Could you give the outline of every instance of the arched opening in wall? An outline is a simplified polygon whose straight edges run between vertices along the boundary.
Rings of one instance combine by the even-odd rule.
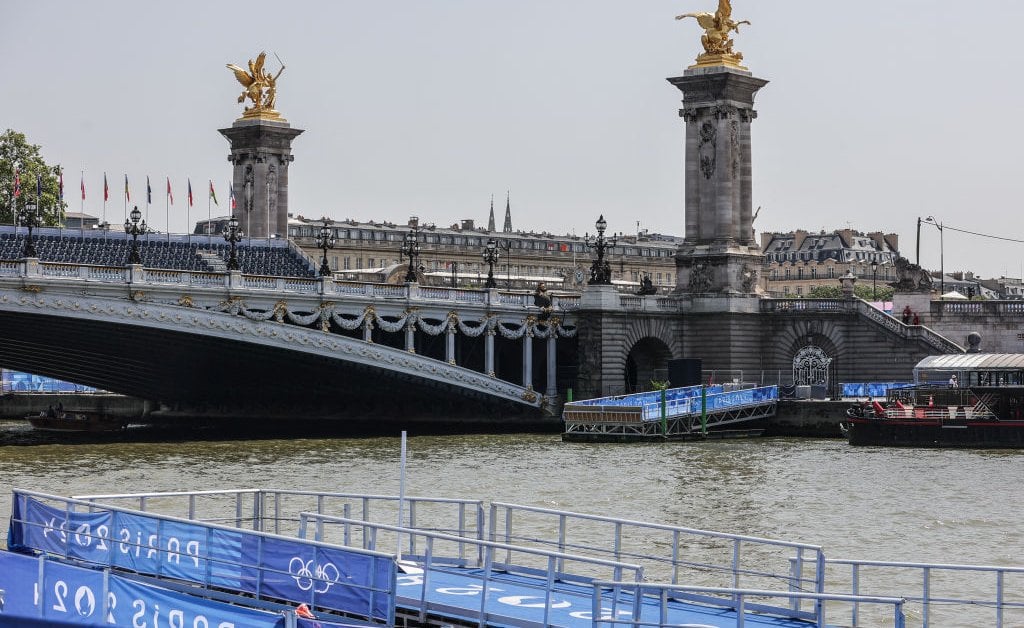
[[[651,381],[665,378],[671,353],[669,347],[660,339],[648,337],[640,340],[632,347],[627,357],[625,373],[625,386],[626,392],[640,392],[652,390]]]
[[[792,380],[797,396],[801,396],[799,386],[809,386],[808,393],[812,398],[823,398],[827,396],[835,396],[836,380],[836,371],[835,348],[829,342],[827,346],[821,346],[825,343],[815,343],[810,335],[807,344],[797,349],[794,355],[792,363]],[[819,340],[828,340],[820,336]]]

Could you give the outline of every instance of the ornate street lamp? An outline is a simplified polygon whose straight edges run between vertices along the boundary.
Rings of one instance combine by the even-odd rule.
[[[319,271],[319,276],[326,277],[332,274],[328,261],[327,254],[327,249],[333,249],[335,245],[335,239],[326,217],[323,220],[323,224],[315,238],[316,242],[316,246],[322,250],[322,259]]]
[[[125,225],[125,233],[132,236],[132,241],[128,259],[128,264],[142,264],[140,253],[138,246],[138,236],[145,233],[147,229],[146,221],[142,219],[140,224],[142,213],[135,205],[130,213],[130,220],[126,218]]]
[[[872,271],[872,280],[873,278],[872,291],[873,301],[877,301],[877,269],[879,265],[877,260],[873,260],[871,263]]]
[[[17,214],[18,221],[20,225],[27,227],[28,233],[22,249],[22,257],[29,258],[35,258],[37,255],[34,245],[32,229],[42,226],[34,204],[26,204]]]
[[[240,269],[236,251],[236,244],[241,241],[244,235],[242,231],[239,227],[238,219],[232,214],[228,221],[224,234],[224,238],[230,245],[229,257],[227,263],[227,267],[229,271],[233,270],[236,271]]]
[[[932,215],[925,218],[923,222],[932,224],[939,230],[940,236],[940,295],[945,294],[944,283],[944,253],[943,230],[943,223],[936,220]]]
[[[413,283],[417,282],[416,271],[416,261],[419,255],[419,250],[418,235],[416,229],[411,229],[406,235],[401,246],[401,253],[409,257],[408,268],[405,278],[405,282],[409,283]]]
[[[605,258],[609,249],[617,245],[617,235],[607,238],[603,235],[607,227],[607,223],[602,214],[595,224],[598,236],[592,237],[586,233],[584,240],[587,247],[595,250],[597,257],[591,264],[591,276],[589,284],[594,285],[611,285],[611,268],[609,263]]]
[[[498,244],[494,238],[489,238],[485,248],[482,253],[483,262],[488,264],[488,275],[485,287],[488,289],[496,288],[496,283],[494,277],[494,267],[500,258],[500,254],[498,250]]]

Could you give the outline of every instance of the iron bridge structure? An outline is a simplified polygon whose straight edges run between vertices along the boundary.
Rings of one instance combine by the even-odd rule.
[[[474,419],[521,417],[540,419],[571,380],[559,374],[575,361],[576,326],[573,317],[580,297],[554,295],[549,308],[534,307],[532,293],[498,290],[475,290],[337,281],[330,278],[290,278],[244,275],[239,272],[193,272],[145,268],[140,265],[100,266],[42,262],[29,258],[0,262],[0,365],[145,399],[157,414],[233,418],[348,418],[374,421],[382,417]]]

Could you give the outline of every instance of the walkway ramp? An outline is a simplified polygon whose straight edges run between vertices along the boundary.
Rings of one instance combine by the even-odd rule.
[[[778,399],[778,386],[744,387],[740,385],[717,385],[678,388],[637,394],[593,399],[565,404],[563,411],[564,430],[563,441],[609,442],[657,440],[697,440],[759,435],[763,431],[762,420],[775,415]]]

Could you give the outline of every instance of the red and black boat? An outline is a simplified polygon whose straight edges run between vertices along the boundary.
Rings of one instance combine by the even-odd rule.
[[[885,403],[875,400],[857,404],[848,409],[843,429],[851,445],[915,447],[1000,448],[1024,448],[1024,354],[960,354],[928,357],[915,367],[915,386],[889,390]]]

